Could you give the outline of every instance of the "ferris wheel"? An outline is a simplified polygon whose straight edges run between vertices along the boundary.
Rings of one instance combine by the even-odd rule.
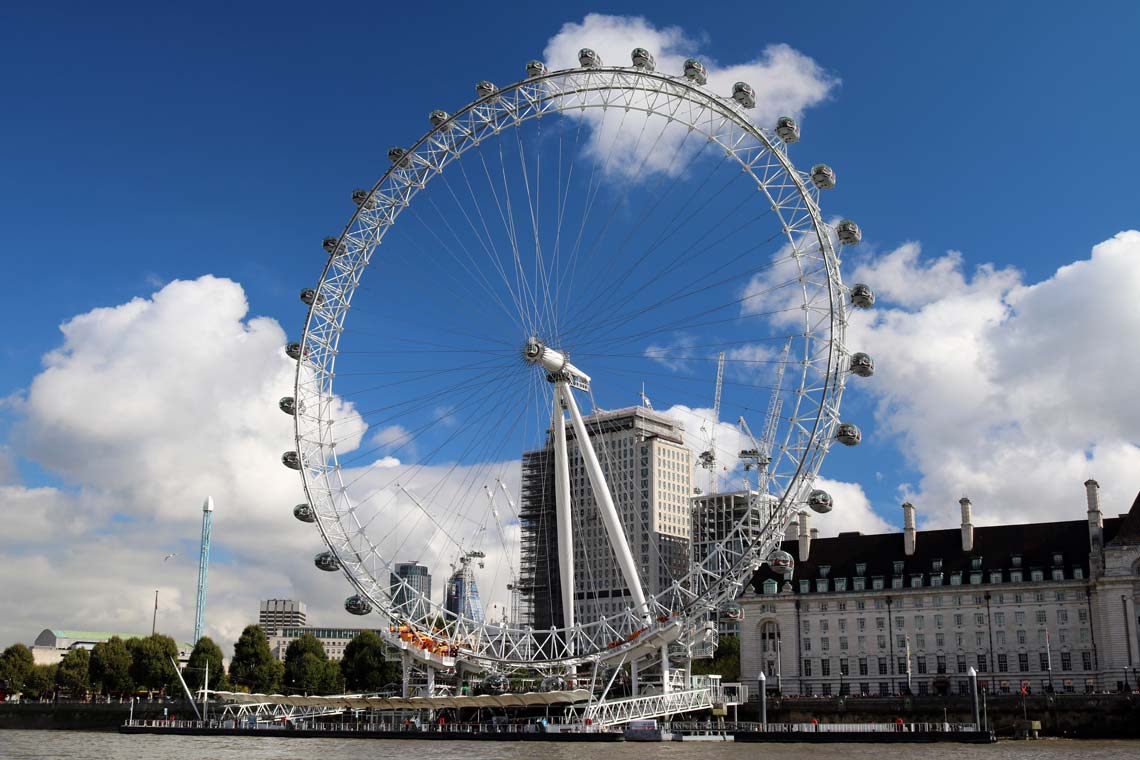
[[[522,80],[506,86],[478,82],[475,101],[454,112],[431,111],[429,131],[413,143],[386,150],[388,164],[372,188],[351,193],[356,209],[341,233],[322,242],[327,258],[316,285],[300,292],[308,311],[303,333],[285,352],[297,362],[295,390],[280,406],[295,418],[296,447],[281,459],[301,474],[307,501],[293,515],[318,527],[326,547],[313,560],[320,570],[342,573],[354,589],[344,606],[355,615],[379,615],[386,640],[423,666],[502,672],[523,667],[557,675],[579,667],[660,657],[662,669],[708,635],[710,617],[730,607],[762,563],[789,574],[792,559],[778,549],[786,528],[803,507],[829,512],[832,498],[814,486],[821,463],[833,441],[855,446],[861,433],[838,414],[847,377],[872,375],[874,362],[844,345],[848,308],[874,305],[871,288],[841,282],[840,251],[862,239],[854,221],[824,222],[818,196],[837,182],[826,163],[797,170],[788,150],[801,136],[795,119],[781,116],[769,129],[749,119],[756,95],[746,82],[716,93],[701,62],[689,59],[677,75],[658,72],[652,54],[638,47],[629,66],[608,66],[590,49],[580,51],[578,67],[553,71],[533,60]],[[731,517],[700,529],[694,514],[715,507]],[[716,375],[716,416],[706,411]]]

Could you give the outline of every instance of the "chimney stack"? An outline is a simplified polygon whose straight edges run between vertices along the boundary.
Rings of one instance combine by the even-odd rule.
[[[806,510],[800,510],[799,515],[798,552],[798,558],[800,562],[807,561],[810,552],[811,532],[809,528],[810,516]]]
[[[814,527],[810,529],[810,535],[812,540],[818,539],[819,535],[819,529]]]
[[[906,557],[914,554],[916,546],[915,506],[909,502],[903,502],[902,507],[904,514],[904,548]]]
[[[1099,504],[1099,485],[1096,480],[1089,478],[1084,484],[1086,489],[1088,526],[1090,550],[1090,567],[1093,577],[1098,577],[1103,567],[1102,556],[1103,528],[1103,516]]]
[[[962,520],[961,524],[962,548],[964,552],[972,551],[973,545],[972,502],[966,497],[962,497],[959,501],[961,508],[961,516]]]

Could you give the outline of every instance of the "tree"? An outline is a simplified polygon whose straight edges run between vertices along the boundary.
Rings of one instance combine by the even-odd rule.
[[[178,656],[178,647],[172,638],[161,634],[156,634],[146,637],[127,640],[127,647],[131,654],[132,660],[129,675],[138,687],[150,690],[163,690],[178,680],[172,659],[176,661]]]
[[[26,677],[23,689],[23,696],[30,699],[40,699],[51,697],[55,691],[57,665],[35,665]]]
[[[60,663],[56,673],[56,686],[74,696],[86,693],[90,685],[89,669],[90,657],[90,651],[80,648],[69,650]]]
[[[312,633],[306,633],[291,642],[286,649],[284,666],[285,672],[284,683],[287,688],[307,693],[321,693],[331,691],[334,685],[330,683],[330,670],[328,666],[328,657],[322,644]]]
[[[249,688],[252,692],[269,693],[279,691],[284,675],[284,665],[275,659],[269,649],[267,638],[261,626],[251,625],[244,629],[234,647],[234,656],[230,665],[229,674],[231,683]]]
[[[725,682],[734,682],[739,681],[740,673],[740,645],[739,638],[735,636],[721,636],[714,657],[708,661],[693,661],[692,666],[692,674],[699,675],[716,674],[721,675]]]
[[[206,678],[206,669],[208,663],[209,688],[213,690],[227,690],[229,686],[223,664],[223,655],[219,646],[208,637],[202,637],[194,646],[184,672],[184,678],[191,690],[196,690],[202,687]]]
[[[384,657],[386,649],[381,639],[375,632],[366,630],[354,637],[345,648],[340,668],[347,690],[357,692],[372,692],[381,690],[385,685],[400,680],[401,675],[399,663],[387,662]]]
[[[131,653],[125,641],[117,636],[95,645],[91,652],[89,667],[90,679],[96,690],[106,694],[130,692],[134,690],[134,682],[130,674],[132,662]]]
[[[7,647],[0,656],[0,682],[4,683],[9,690],[13,692],[22,691],[25,682],[34,667],[34,656],[28,647],[21,643]]]

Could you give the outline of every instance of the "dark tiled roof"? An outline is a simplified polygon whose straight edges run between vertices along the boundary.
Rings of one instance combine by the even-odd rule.
[[[852,578],[857,576],[856,563],[866,563],[867,590],[871,588],[870,578],[882,575],[886,589],[891,587],[895,561],[903,561],[904,585],[909,588],[911,573],[923,573],[923,587],[928,586],[934,560],[942,560],[943,586],[949,586],[951,573],[962,572],[963,587],[968,587],[968,576],[972,569],[972,558],[980,557],[984,583],[989,583],[990,570],[1004,570],[1003,581],[1009,582],[1008,570],[1013,567],[1011,555],[1020,555],[1027,581],[1030,569],[1042,569],[1047,579],[1054,564],[1053,554],[1061,554],[1066,578],[1072,578],[1072,568],[1081,567],[1087,579],[1089,547],[1087,520],[1076,520],[1033,524],[974,527],[973,549],[966,553],[962,549],[960,528],[917,532],[915,554],[905,556],[903,533],[863,535],[847,532],[835,537],[812,539],[807,562],[798,561],[798,540],[785,540],[781,548],[796,558],[792,588],[798,591],[798,580],[814,580],[820,577],[820,565],[829,566],[828,578]],[[1127,518],[1104,519],[1104,539],[1106,543],[1117,539],[1124,527],[1140,529],[1140,511],[1135,504]],[[758,593],[767,579],[782,580],[765,565],[753,576],[752,585]]]
[[[1115,536],[1111,540],[1106,542],[1118,545],[1140,544],[1140,494],[1138,494],[1128,513],[1123,518]]]

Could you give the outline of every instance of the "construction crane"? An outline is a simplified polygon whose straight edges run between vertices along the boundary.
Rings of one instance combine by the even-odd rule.
[[[715,470],[717,458],[716,451],[716,437],[719,418],[723,380],[723,372],[725,357],[725,352],[720,352],[718,360],[714,400],[712,427],[709,437],[709,448],[698,456],[700,466],[710,471],[710,492],[715,492],[716,475]]]
[[[519,594],[518,578],[508,544],[506,535],[495,500],[494,492],[488,486],[484,485],[484,489],[488,499],[492,516],[498,528],[501,543],[505,552],[508,568],[508,581],[507,588],[510,593],[509,607],[507,613],[508,620],[514,622],[518,610]],[[512,511],[515,511],[514,506],[510,499],[509,493],[500,479],[497,484],[502,487]]]

